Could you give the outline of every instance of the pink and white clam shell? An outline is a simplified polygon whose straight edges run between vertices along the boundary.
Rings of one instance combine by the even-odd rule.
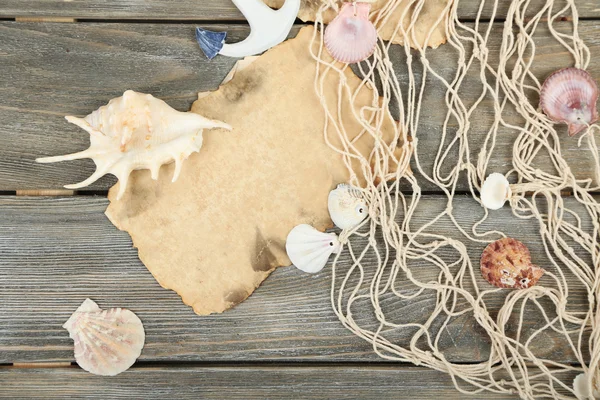
[[[114,376],[130,368],[141,354],[145,339],[145,332],[141,320],[131,311],[119,308],[101,310],[94,301],[87,299],[76,311],[63,326],[69,333],[74,342],[74,353],[76,361],[81,368],[95,375]]]
[[[566,68],[557,71],[550,75],[543,84],[540,95],[540,105],[545,114],[553,121],[567,124],[569,128],[569,136],[573,136],[581,132],[588,126],[598,121],[598,114],[596,105],[599,93],[597,84],[590,74],[584,70],[576,68]]]
[[[324,40],[326,48],[332,57],[336,60],[345,63],[356,63],[365,60],[373,54],[377,44],[377,30],[373,24],[369,19],[370,3],[344,3],[338,15],[326,28]]]

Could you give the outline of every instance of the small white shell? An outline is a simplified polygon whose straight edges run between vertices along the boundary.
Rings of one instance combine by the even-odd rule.
[[[481,201],[485,207],[491,210],[497,210],[503,207],[506,201],[511,197],[512,193],[509,183],[505,176],[499,173],[492,173],[487,177],[482,186],[481,191]]]
[[[331,219],[339,229],[347,229],[355,227],[361,223],[368,216],[368,207],[366,202],[358,189],[346,184],[340,184],[337,188],[331,191],[328,198],[328,207]]]
[[[586,400],[590,398],[590,394],[587,380],[587,376],[584,372],[575,378],[573,382],[573,387],[576,397],[581,400]],[[600,399],[600,391],[595,386],[593,389],[593,398]]]
[[[95,375],[113,376],[125,371],[132,366],[140,355],[145,341],[145,333],[141,320],[131,311],[119,308],[115,308],[107,310],[101,310],[96,303],[88,298],[68,320],[63,327],[69,331],[70,336],[74,341],[74,354],[77,362],[81,368]]]
[[[341,245],[336,235],[332,233],[324,233],[317,230],[309,225],[304,224],[297,226],[288,234],[286,244],[286,250],[289,257],[293,264],[299,269],[308,273],[316,273],[322,270],[326,264],[331,254],[335,254],[339,253],[341,249]]]

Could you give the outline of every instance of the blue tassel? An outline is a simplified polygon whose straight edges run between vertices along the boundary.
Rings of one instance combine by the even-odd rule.
[[[199,45],[203,52],[207,58],[212,60],[221,50],[225,42],[227,36],[227,32],[215,32],[199,28],[196,28],[196,38]]]

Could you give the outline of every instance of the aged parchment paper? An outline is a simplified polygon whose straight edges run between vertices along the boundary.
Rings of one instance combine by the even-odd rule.
[[[117,187],[113,187],[108,195],[111,203],[105,213],[118,228],[130,234],[141,259],[162,286],[175,291],[199,314],[221,312],[245,300],[275,268],[291,264],[285,252],[285,237],[296,224],[307,223],[323,230],[332,226],[327,209],[328,192],[338,184],[347,181],[349,176],[341,157],[327,146],[324,139],[325,114],[314,89],[315,63],[308,51],[314,28],[306,27],[296,37],[278,46],[237,71],[232,79],[213,93],[200,95],[192,110],[208,118],[224,121],[233,127],[233,131],[213,130],[204,132],[204,144],[200,152],[192,155],[185,163],[180,178],[172,184],[173,165],[162,166],[158,181],[152,181],[149,171],[133,172],[127,191],[122,200],[116,201]],[[344,96],[341,106],[345,129],[355,136],[362,131],[352,114],[348,97]],[[334,107],[339,83],[338,73],[323,82]],[[356,107],[371,105],[374,98],[372,90],[363,87],[356,101]],[[372,147],[372,139],[364,134],[356,145],[366,154]],[[361,81],[348,68],[343,76],[356,89]],[[391,135],[393,121],[390,116],[383,129],[384,138]],[[338,135],[331,128],[327,135],[334,144]]]

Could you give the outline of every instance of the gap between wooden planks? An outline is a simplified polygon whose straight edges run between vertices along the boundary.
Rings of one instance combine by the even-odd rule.
[[[26,17],[16,17],[15,20],[17,22],[30,22],[51,23],[74,23],[78,21],[74,18],[62,17],[47,17],[31,16]]]
[[[4,366],[5,367],[19,368],[23,369],[30,368],[63,368],[68,367],[68,368],[72,367],[72,362],[34,362],[32,363],[13,363],[12,365]]]
[[[49,23],[74,23],[78,22],[83,23],[89,22],[98,23],[106,22],[107,23],[115,23],[115,20],[89,19],[79,18],[81,19],[64,17],[47,17],[27,16],[25,17],[20,17],[4,19],[5,20],[13,20],[17,22],[32,23],[30,22]],[[211,23],[223,23],[234,24],[240,21],[235,20],[227,21],[212,20],[192,21],[182,21],[166,20],[167,23],[184,23],[189,24],[200,23],[204,24]],[[565,16],[558,19],[562,22],[572,22],[573,18],[570,16]],[[464,19],[460,19],[461,22],[475,22],[475,19],[466,18]],[[134,22],[138,21],[143,22],[148,22],[148,20],[138,20],[134,19],[132,20],[124,20],[124,22]],[[539,20],[543,23],[548,22],[548,18],[542,18]],[[533,19],[532,18],[524,18],[525,24]],[[489,22],[489,19],[481,19],[480,22]],[[494,22],[504,22],[501,18]],[[297,21],[298,23],[302,23],[302,21]],[[311,24],[310,21],[305,24]]]
[[[48,190],[16,190],[16,196],[72,196],[78,194],[74,190],[70,190],[64,189],[65,190],[55,189]]]

